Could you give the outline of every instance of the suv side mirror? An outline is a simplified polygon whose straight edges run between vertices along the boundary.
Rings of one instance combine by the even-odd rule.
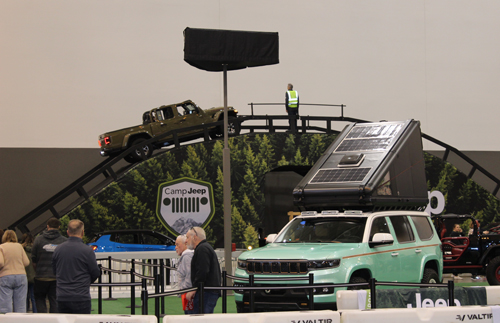
[[[373,248],[374,247],[382,245],[392,244],[394,241],[394,240],[391,234],[387,233],[377,233],[373,236],[372,241],[369,242],[369,247]]]
[[[273,243],[277,236],[277,234],[269,234],[266,239],[266,244],[269,243]]]

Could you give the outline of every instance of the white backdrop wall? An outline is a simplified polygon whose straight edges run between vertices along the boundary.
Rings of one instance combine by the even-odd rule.
[[[420,120],[424,132],[462,150],[498,150],[500,85],[500,2],[491,0],[418,0],[412,1],[390,0],[259,0],[247,1],[213,0],[0,0],[0,147],[17,147],[96,148],[99,133],[140,123],[142,111],[191,98],[203,108],[223,105],[222,74],[198,70],[183,61],[183,30],[187,27],[280,32],[280,65],[228,72],[229,103],[243,114],[250,114],[249,102],[283,102],[287,83],[294,83],[303,103],[347,104],[345,115],[370,120],[401,120],[412,118]],[[338,109],[302,107],[301,114],[318,115],[339,115]],[[282,114],[285,108],[275,106],[274,111],[256,109],[255,113]]]

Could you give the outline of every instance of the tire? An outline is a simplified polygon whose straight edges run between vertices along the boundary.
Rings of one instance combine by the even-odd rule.
[[[153,149],[152,145],[150,144],[144,144],[130,153],[127,157],[126,160],[129,161],[128,159],[132,160],[134,162],[142,161],[147,159],[152,155]],[[134,140],[130,146],[134,146],[146,141],[146,139],[142,138],[138,138]]]
[[[429,268],[425,268],[424,270],[423,277],[421,281],[421,283],[428,284],[436,284],[440,283],[439,276],[437,272],[433,269]]]
[[[365,278],[358,276],[352,276],[350,280],[349,279],[349,283],[367,283],[367,281]],[[367,287],[354,286],[352,287],[348,287],[348,290],[356,290],[367,289]]]
[[[240,126],[241,124],[235,120],[237,119],[233,117],[230,117],[228,120],[228,136],[236,136],[240,134],[240,130],[241,130]]]
[[[486,270],[486,275],[489,285],[500,285],[500,256],[497,256],[489,261]]]
[[[236,122],[236,118],[234,117],[229,117],[228,122],[228,136],[230,137],[239,135],[240,131],[240,123]],[[223,137],[224,133],[224,126],[222,125],[217,127],[210,133],[210,137],[213,139],[217,139]],[[219,119],[219,121],[223,121],[223,119]]]

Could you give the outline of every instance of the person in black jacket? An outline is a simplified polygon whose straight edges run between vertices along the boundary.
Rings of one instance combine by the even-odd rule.
[[[32,253],[31,253],[33,268],[34,266],[36,272],[34,282],[34,292],[36,307],[38,313],[58,313],[56,297],[56,278],[52,269],[52,259],[55,248],[60,244],[66,241],[68,239],[62,236],[59,230],[61,224],[59,219],[52,217],[47,222],[47,229],[43,233],[36,237],[32,247]],[[50,306],[49,310],[47,309],[46,300],[47,299]]]
[[[194,253],[191,264],[191,281],[193,287],[198,287],[200,283],[204,283],[204,287],[221,287],[221,274],[220,267],[217,256],[214,250],[206,240],[206,235],[204,230],[200,227],[192,227],[186,234],[187,240],[187,244],[190,249],[194,249]],[[204,302],[203,313],[213,313],[215,307],[220,296],[220,290],[205,290],[203,296]],[[199,314],[199,294],[196,290],[191,292],[187,293],[186,297],[189,301],[194,298],[194,314]]]
[[[84,244],[82,239],[84,235],[84,222],[73,218],[68,224],[67,233],[70,239],[56,247],[52,260],[52,265],[57,281],[57,290],[56,294],[59,313],[87,314],[91,314],[91,305],[90,284],[94,282],[100,275],[100,270],[97,264],[95,253],[88,245]]]

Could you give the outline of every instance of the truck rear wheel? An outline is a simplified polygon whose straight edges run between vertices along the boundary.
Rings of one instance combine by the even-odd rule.
[[[500,256],[497,256],[489,261],[486,270],[486,274],[487,280],[490,285],[500,285]]]
[[[152,154],[153,148],[151,144],[142,144],[142,145],[138,147],[134,150],[127,156],[126,160],[130,162],[134,162],[145,160],[149,158]],[[130,146],[134,146],[146,141],[146,139],[144,138],[138,138],[134,140]]]

